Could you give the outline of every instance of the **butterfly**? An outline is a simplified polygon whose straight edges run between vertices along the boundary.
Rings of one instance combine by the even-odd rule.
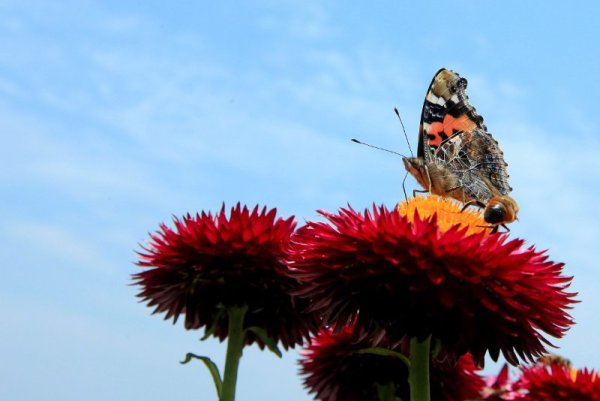
[[[421,116],[417,157],[403,157],[403,162],[407,170],[425,190],[416,192],[428,192],[442,196],[448,196],[463,202],[465,206],[475,205],[484,209],[484,220],[497,231],[498,226],[503,226],[516,220],[519,208],[516,202],[509,194],[512,189],[508,182],[507,164],[497,142],[487,130],[482,118],[470,103],[466,94],[467,80],[451,70],[442,68],[435,75],[426,94]]]

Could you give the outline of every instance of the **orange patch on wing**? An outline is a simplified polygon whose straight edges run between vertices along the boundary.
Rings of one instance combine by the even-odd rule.
[[[451,137],[456,131],[468,132],[474,129],[476,125],[473,121],[464,114],[456,118],[447,113],[444,117],[443,122],[434,122],[430,123],[428,134],[434,136],[434,138],[430,138],[429,141],[430,146],[439,147],[443,139]],[[445,138],[440,134],[445,133]]]
[[[442,141],[442,137],[441,137],[440,133],[444,131],[443,123],[439,122],[434,122],[429,125],[429,130],[426,134],[431,135],[434,137],[428,140],[430,146],[435,147],[439,147]]]

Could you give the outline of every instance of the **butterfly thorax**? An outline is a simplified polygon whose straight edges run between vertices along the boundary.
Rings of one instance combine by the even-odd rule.
[[[407,158],[406,156],[403,160],[406,169],[417,181],[424,189],[431,193],[442,196],[451,196],[457,199],[463,200],[462,189],[460,183],[459,177],[445,167],[442,163],[430,162],[426,162],[423,158],[419,157]]]

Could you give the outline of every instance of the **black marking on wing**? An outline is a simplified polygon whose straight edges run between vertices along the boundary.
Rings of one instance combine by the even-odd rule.
[[[466,89],[468,85],[468,81],[453,71],[447,70],[455,75],[457,79],[456,84],[449,88],[448,100],[442,105],[432,103],[427,100],[428,94],[430,93],[438,75],[447,69],[441,68],[434,76],[427,90],[421,116],[419,131],[419,139],[417,151],[418,156],[429,160],[434,150],[429,145],[428,140],[432,138],[422,131],[424,122],[429,123],[437,121],[442,122],[446,114],[449,114],[456,118],[462,115],[467,115],[469,119],[475,122],[477,127],[487,131],[487,129],[483,121],[483,117],[478,114],[476,110],[470,103],[466,94]],[[457,104],[449,99],[456,94],[459,100]],[[461,133],[457,130],[454,134]],[[447,139],[445,135],[442,139]],[[424,153],[428,153],[427,157]]]
[[[424,104],[422,113],[421,122],[425,122],[430,123],[436,121],[443,121],[443,117],[447,112],[447,108],[441,105],[432,103],[426,100]]]

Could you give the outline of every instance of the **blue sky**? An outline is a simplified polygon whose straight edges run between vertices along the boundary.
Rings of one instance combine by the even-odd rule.
[[[177,364],[188,351],[209,355],[222,364],[224,347],[215,341],[197,342],[201,335],[163,321],[135,299],[129,276],[136,271],[134,251],[161,222],[169,222],[172,215],[219,208],[221,203],[258,203],[277,208],[282,216],[297,215],[299,220],[316,218],[315,209],[334,210],[349,203],[359,209],[376,202],[392,206],[402,198],[401,182],[405,172],[398,157],[350,143],[352,136],[407,154],[407,145],[392,109],[399,107],[414,148],[425,89],[440,66],[454,69],[469,80],[469,97],[504,150],[516,201],[521,205],[520,221],[511,226],[511,234],[548,251],[553,260],[564,262],[581,301],[572,311],[577,323],[557,345],[577,366],[600,367],[598,307],[600,271],[597,260],[600,209],[597,205],[600,160],[596,155],[600,142],[593,119],[597,117],[600,7],[596,2],[555,2],[551,7],[537,2],[354,2],[181,2],[9,1],[0,1],[0,154],[2,278],[0,284],[1,333],[0,400],[214,400],[213,384],[203,366]],[[290,352],[281,360],[251,348],[242,359],[238,400],[310,400],[297,376],[296,353]]]

